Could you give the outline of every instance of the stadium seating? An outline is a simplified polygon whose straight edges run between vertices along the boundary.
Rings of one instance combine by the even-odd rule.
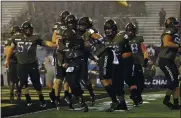
[[[130,17],[132,18],[136,18],[139,23],[139,33],[144,36],[145,42],[147,44],[151,44],[160,45],[160,36],[163,31],[163,28],[160,29],[159,24],[159,13],[162,7],[166,12],[166,18],[172,16],[177,17],[178,15],[177,11],[179,6],[179,2],[159,2],[155,1],[157,2],[145,2],[147,13],[148,14],[147,17]]]
[[[21,11],[21,9],[25,8],[26,6],[26,2],[1,2],[2,6],[2,13],[1,11],[2,15],[2,25],[1,26],[3,27],[9,24],[9,23],[12,18],[17,16]],[[5,30],[9,30],[7,29],[2,28],[3,32],[2,30],[3,33]]]

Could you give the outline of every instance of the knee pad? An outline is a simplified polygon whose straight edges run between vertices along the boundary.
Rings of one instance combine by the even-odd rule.
[[[168,85],[168,89],[173,90],[177,88],[178,86],[179,88],[179,81],[176,79],[169,84]]]

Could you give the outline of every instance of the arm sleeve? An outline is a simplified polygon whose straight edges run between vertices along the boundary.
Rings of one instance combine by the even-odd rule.
[[[37,45],[44,46],[46,41],[44,41],[39,35],[38,37],[37,35],[36,40]]]

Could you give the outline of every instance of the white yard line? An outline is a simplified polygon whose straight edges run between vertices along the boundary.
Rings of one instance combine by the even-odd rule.
[[[150,103],[146,101],[153,101],[154,99],[154,101],[159,98],[163,97],[165,94],[162,94],[150,93],[151,94],[147,93],[142,95],[145,101],[143,102],[148,103]],[[33,114],[44,112],[52,110],[56,110],[56,108],[50,108],[52,109],[48,109],[34,112],[27,113],[19,115],[17,115],[6,117],[4,118],[9,118],[20,117],[24,115]],[[110,97],[104,97],[106,98],[97,99],[96,102],[109,98]],[[128,100],[127,100],[127,102],[132,102]],[[90,101],[85,102],[87,103]],[[109,105],[111,103],[110,101]],[[77,105],[79,104],[74,104]]]
[[[20,117],[24,115],[33,114],[44,112],[52,110],[56,110],[56,108],[50,108],[52,109],[48,109],[34,112],[26,113],[19,115],[9,116],[4,118],[11,118]],[[96,102],[109,98],[107,97],[99,99],[97,99]],[[85,102],[88,103],[90,101]],[[77,105],[79,104],[74,104]]]

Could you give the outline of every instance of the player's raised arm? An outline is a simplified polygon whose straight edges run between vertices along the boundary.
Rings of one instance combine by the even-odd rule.
[[[57,44],[54,43],[50,41],[46,41],[45,40],[44,45],[48,47],[53,47],[51,48],[56,47],[57,47]]]
[[[147,50],[145,45],[142,41],[141,45],[141,49],[144,56],[144,59],[148,58],[147,59],[149,58]]]
[[[172,36],[168,34],[166,34],[163,38],[163,45],[164,47],[177,48],[179,47],[179,44],[173,43],[172,38]]]
[[[11,45],[6,46],[6,55],[5,53],[6,57],[5,62],[4,64],[6,68],[7,68],[9,64],[9,60],[13,53],[13,51],[16,45],[13,40],[12,40],[10,44]]]
[[[41,46],[45,46],[53,48],[58,46],[57,45],[57,44],[50,41],[46,41],[44,40],[39,37],[38,37],[36,41],[37,44]]]

